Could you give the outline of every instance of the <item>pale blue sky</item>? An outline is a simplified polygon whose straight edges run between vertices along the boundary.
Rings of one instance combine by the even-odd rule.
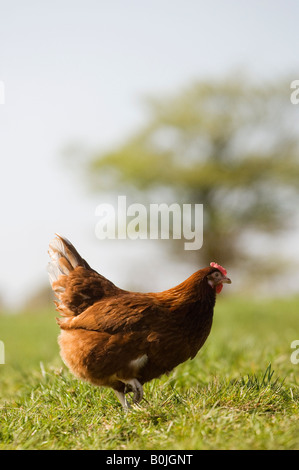
[[[79,177],[61,161],[61,150],[71,143],[83,143],[89,147],[104,148],[121,140],[145,118],[142,96],[172,92],[196,79],[221,76],[236,68],[245,68],[255,79],[274,78],[288,73],[299,79],[299,2],[295,0],[151,0],[59,0],[41,2],[36,0],[0,0],[0,79],[5,85],[5,105],[0,105],[1,236],[0,253],[0,295],[12,305],[17,305],[37,287],[46,282],[47,245],[55,230],[68,236],[92,265],[117,283],[124,285],[130,264],[144,278],[148,277],[147,245],[138,245],[139,255],[144,257],[144,272],[136,254],[130,261],[127,249],[123,250],[122,242],[99,242],[95,236],[95,208],[101,201],[99,196],[90,197]],[[159,265],[160,277],[148,282],[150,290],[170,287],[171,282],[166,267],[151,262],[153,273]],[[191,272],[183,265],[173,273],[173,281],[179,281]],[[119,268],[120,258],[126,268]]]

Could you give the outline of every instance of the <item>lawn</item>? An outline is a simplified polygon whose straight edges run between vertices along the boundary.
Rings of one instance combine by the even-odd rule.
[[[5,364],[0,365],[0,449],[95,449],[118,450],[146,449],[150,450],[241,449],[299,449],[299,364],[291,363],[291,343],[299,338],[299,299],[256,300],[232,298],[221,296],[217,300],[214,323],[210,337],[195,359],[180,366],[169,376],[144,385],[145,398],[140,407],[135,407],[127,413],[123,411],[112,390],[93,387],[72,377],[60,360],[57,342],[58,328],[55,322],[55,310],[15,315],[0,315],[0,338],[5,344]]]

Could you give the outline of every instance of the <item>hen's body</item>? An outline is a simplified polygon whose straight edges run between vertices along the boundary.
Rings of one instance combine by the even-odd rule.
[[[204,343],[211,329],[216,295],[215,289],[208,282],[209,276],[217,270],[211,266],[198,271],[181,284],[165,292],[144,294],[124,291],[90,268],[67,240],[60,237],[51,242],[49,252],[52,260],[50,264],[50,280],[54,291],[60,302],[55,305],[63,317],[58,320],[61,330],[59,341],[63,360],[75,375],[96,385],[112,387],[122,403],[126,407],[125,393],[130,387],[134,392],[136,402],[142,398],[142,384],[170,371],[179,364],[195,356]]]

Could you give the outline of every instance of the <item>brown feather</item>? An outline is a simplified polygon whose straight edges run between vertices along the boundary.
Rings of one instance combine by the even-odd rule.
[[[124,381],[135,378],[142,384],[171,371],[174,367],[190,358],[194,357],[205,342],[211,330],[216,295],[215,290],[208,283],[207,277],[217,269],[210,267],[199,270],[178,286],[160,293],[143,293],[129,292],[121,289],[89,267],[76,251],[74,252],[71,244],[67,242],[66,247],[79,264],[70,270],[70,260],[62,261],[63,267],[69,269],[68,275],[61,275],[52,285],[60,300],[57,309],[64,317],[57,320],[61,330],[59,341],[62,358],[75,375],[96,385],[108,386],[119,392],[124,392]],[[145,358],[139,365],[138,358]]]

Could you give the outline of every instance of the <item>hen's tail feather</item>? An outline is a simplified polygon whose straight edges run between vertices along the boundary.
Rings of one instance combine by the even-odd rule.
[[[50,256],[51,260],[48,265],[48,271],[51,285],[62,275],[68,275],[75,267],[80,266],[85,267],[83,268],[91,269],[87,262],[81,257],[75,248],[70,241],[56,233],[56,237],[50,243],[48,252]]]
[[[67,277],[76,267],[80,266],[91,271],[94,271],[80,255],[70,241],[56,233],[56,237],[50,242],[48,252],[50,257],[50,261],[48,264],[48,269],[49,279],[53,290],[56,296],[59,300],[59,302],[55,301],[56,309],[64,316],[72,316],[77,314],[76,309],[70,309],[66,300],[63,295],[67,286]]]
[[[106,296],[108,296],[120,291],[115,285],[91,268],[87,262],[81,257],[70,241],[56,233],[56,237],[50,242],[48,251],[50,258],[48,265],[48,272],[51,286],[59,302],[55,301],[56,309],[62,316],[67,317],[78,315],[95,302]]]

